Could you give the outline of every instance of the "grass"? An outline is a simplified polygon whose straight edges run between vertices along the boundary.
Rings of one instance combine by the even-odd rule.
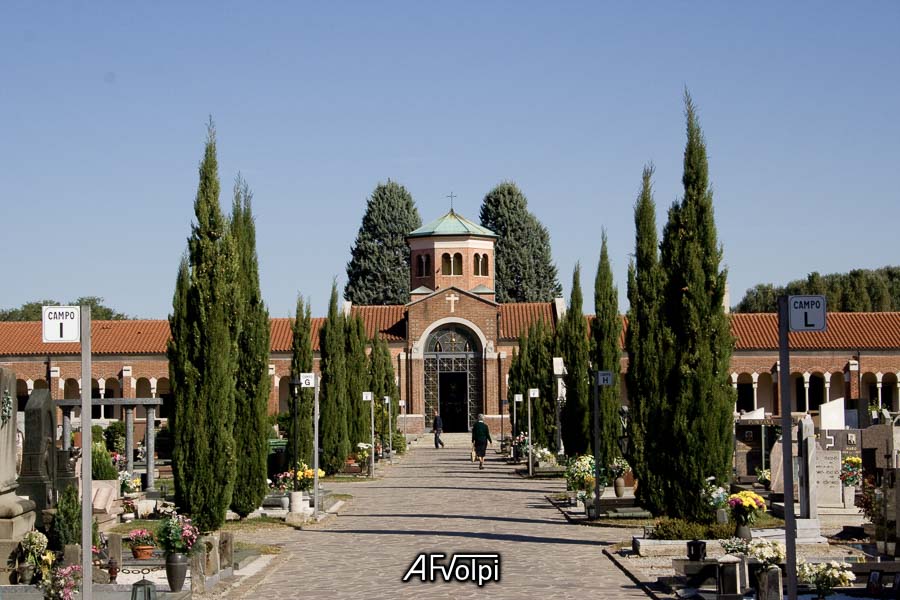
[[[242,532],[250,532],[284,528],[289,526],[281,519],[270,517],[260,517],[258,518],[248,519],[241,521],[227,521],[220,530],[239,533]],[[147,529],[154,533],[160,523],[160,520],[153,520],[142,519],[132,521],[128,523],[121,523],[112,528],[110,532],[126,535],[133,529]],[[344,496],[351,497],[348,495],[339,495]]]
[[[235,550],[255,552],[264,555],[276,555],[281,553],[282,547],[277,545],[265,544],[256,544],[238,541],[235,541]]]

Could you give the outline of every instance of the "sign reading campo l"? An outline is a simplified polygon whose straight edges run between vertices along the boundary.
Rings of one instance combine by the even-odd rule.
[[[793,295],[788,297],[789,323],[789,331],[826,331],[826,299],[824,295]]]
[[[71,343],[80,341],[80,328],[81,306],[42,306],[42,338],[44,343]]]

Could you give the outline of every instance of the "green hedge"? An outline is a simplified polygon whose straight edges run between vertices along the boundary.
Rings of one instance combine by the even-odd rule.
[[[661,518],[656,521],[651,537],[652,539],[665,540],[720,539],[727,539],[733,537],[735,532],[735,524],[731,522],[722,524],[716,523],[711,524],[691,522],[682,519],[668,518]]]

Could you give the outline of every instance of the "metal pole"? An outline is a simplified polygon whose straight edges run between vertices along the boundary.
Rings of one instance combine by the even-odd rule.
[[[532,437],[532,402],[530,393],[529,393],[527,410],[528,426],[528,472],[530,478],[533,474],[532,455],[532,450],[533,446]]]
[[[595,509],[595,519],[600,514],[600,498],[601,494],[600,487],[600,464],[599,441],[599,378],[595,372],[593,379],[594,379],[593,409],[593,443],[595,467],[594,469],[595,483],[595,497],[594,501]]]
[[[291,388],[293,415],[293,440],[292,463],[289,467],[289,471],[294,471],[293,476],[293,491],[299,491],[299,483],[297,471],[299,467],[299,398],[294,389],[294,385],[292,382]]]
[[[502,406],[505,401],[501,399],[500,401],[501,405],[500,415],[501,433],[500,443],[502,448],[502,446],[504,438],[504,412],[502,408]]]
[[[314,467],[314,518],[318,518],[320,505],[319,492],[319,400],[319,381],[320,377],[315,377],[314,400]]]
[[[555,384],[556,412],[555,416],[556,422],[556,439],[557,443],[556,450],[557,455],[563,454],[563,448],[561,434],[560,398],[559,391],[559,377],[555,377]]]
[[[766,470],[766,426],[764,423],[761,428],[761,470]]]
[[[518,430],[517,413],[517,403],[514,396],[512,403],[513,416],[513,420],[512,429],[513,427],[512,436],[514,439],[519,435],[515,432]],[[513,460],[518,460],[518,452],[517,447],[514,443],[512,452]]]
[[[393,435],[392,412],[392,404],[390,396],[386,396],[385,399],[387,401],[388,409],[388,430],[389,452],[389,463],[392,464],[392,439]]]
[[[84,600],[93,600],[92,579],[92,522],[93,518],[92,495],[92,463],[91,459],[92,439],[92,404],[91,399],[92,391],[91,378],[92,374],[91,351],[91,309],[89,305],[82,305],[80,310],[81,316],[81,417],[82,439],[82,533],[81,537],[82,551],[82,593]]]
[[[375,447],[374,443],[375,439],[374,422],[374,400],[370,401],[371,417],[371,428],[370,426],[371,442],[370,455],[369,459],[370,463],[370,476],[374,479],[375,471]]]
[[[790,378],[788,297],[782,294],[778,299],[779,343],[780,376],[779,387],[781,399],[784,489],[784,508],[787,588],[789,600],[797,600],[796,550],[796,527],[793,491],[794,481],[792,447],[792,431]]]

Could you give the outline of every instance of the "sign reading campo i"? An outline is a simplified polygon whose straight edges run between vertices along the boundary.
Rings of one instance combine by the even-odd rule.
[[[80,328],[81,306],[42,306],[42,338],[44,343],[80,342]]]

